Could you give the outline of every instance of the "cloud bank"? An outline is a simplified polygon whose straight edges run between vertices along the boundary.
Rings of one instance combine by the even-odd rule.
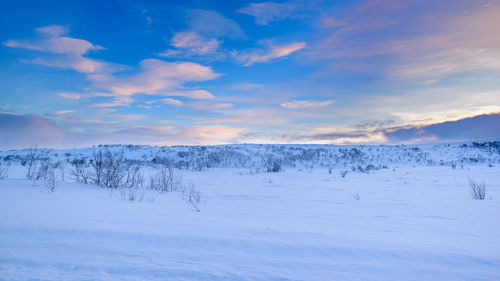
[[[260,139],[267,139],[267,142],[282,143],[365,144],[438,142],[453,141],[494,140],[500,140],[500,113],[472,117],[459,120],[421,126],[391,127],[373,130],[366,130],[340,127],[336,129],[321,128],[306,130],[299,130],[294,133],[266,133],[242,128],[223,125],[202,125],[180,128],[171,127],[168,122],[152,127],[145,127],[137,126],[126,129],[111,131],[94,131],[90,130],[77,132],[72,131],[69,124],[65,126],[58,125],[46,117],[31,115],[23,115],[0,113],[0,131],[9,133],[0,134],[0,149],[19,149],[33,147],[67,148],[87,146],[98,144],[141,144],[172,145],[181,143],[189,145],[256,142]],[[128,115],[124,116],[117,114],[113,118],[132,120],[146,118],[140,115]],[[175,101],[165,100],[164,102],[175,105]],[[208,105],[192,105],[204,108]]]

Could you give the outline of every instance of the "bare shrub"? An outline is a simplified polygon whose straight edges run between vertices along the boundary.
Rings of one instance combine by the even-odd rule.
[[[104,155],[103,151],[100,149],[96,150],[95,147],[92,151],[90,163],[90,168],[91,168],[88,174],[89,176],[90,182],[97,185],[102,185],[102,184],[104,180]]]
[[[52,164],[49,157],[41,157],[39,160],[35,159],[32,161],[28,161],[27,172],[26,177],[34,184],[37,182],[46,178],[49,171],[52,167]]]
[[[198,213],[200,210],[198,207],[199,202],[200,204],[201,196],[201,192],[197,191],[193,183],[183,187],[182,192],[182,199],[191,204],[191,205]]]
[[[10,163],[6,164],[5,164],[1,162],[0,163],[0,180],[6,179],[8,176],[8,171],[10,167]]]
[[[341,170],[340,173],[341,177],[344,178],[345,178],[345,177],[348,173],[348,171],[346,170]]]
[[[76,181],[88,184],[93,184],[106,187],[116,188],[120,187],[123,183],[124,178],[127,174],[127,169],[124,156],[124,150],[113,152],[107,149],[94,149],[92,151],[91,156],[88,162],[84,159],[75,159],[71,162],[74,168],[71,173]]]
[[[32,148],[28,149],[28,152],[25,158],[22,163],[24,167],[25,165],[27,169],[26,174],[26,178],[32,180],[34,177],[35,172],[34,171],[36,167],[35,167],[38,154],[36,146]]]
[[[49,192],[53,192],[56,190],[57,182],[57,177],[55,169],[49,169],[45,174],[44,178],[43,179],[45,190],[45,191]]]
[[[35,166],[34,173],[32,176],[31,180],[34,182],[45,179],[47,176],[51,168],[51,164],[50,159],[46,158],[42,160],[37,164]]]
[[[140,202],[144,200],[145,194],[145,193],[144,189],[136,186],[132,186],[134,187],[121,187],[118,189],[120,194],[121,199],[128,201],[136,201]]]
[[[144,182],[144,175],[140,171],[140,167],[137,165],[128,165],[125,171],[124,179],[121,184],[118,188],[121,199],[128,201],[143,201],[145,197]]]
[[[486,185],[484,182],[480,183],[475,181],[470,178],[468,178],[468,183],[469,185],[472,198],[478,200],[483,200],[485,199],[486,191]]]
[[[174,175],[173,170],[170,166],[166,168],[164,165],[159,172],[150,178],[150,188],[157,191],[162,192],[170,192],[177,191],[181,186],[182,178]]]
[[[126,169],[126,174],[123,186],[131,188],[132,187],[144,188],[144,176],[140,171],[140,167],[137,165],[129,165]]]
[[[63,181],[64,183],[65,179],[65,168],[63,164],[61,162],[60,165],[57,167],[59,171],[59,174],[62,182]]]
[[[73,177],[76,182],[85,183],[83,184],[88,184],[90,180],[89,172],[86,170],[89,168],[89,164],[87,163],[85,159],[82,159],[74,158],[71,163],[74,169],[70,171],[70,173]]]
[[[117,152],[113,152],[106,150],[104,157],[104,176],[103,180],[102,185],[113,188],[118,188],[121,184],[126,172],[126,169],[124,155],[124,150],[122,149]]]
[[[352,196],[354,200],[359,201],[360,199],[360,197],[359,193],[355,193],[357,194],[353,194]]]

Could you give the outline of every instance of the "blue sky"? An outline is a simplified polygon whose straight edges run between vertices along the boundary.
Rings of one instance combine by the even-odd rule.
[[[364,1],[291,1],[287,2],[209,1],[2,1],[0,9],[0,129],[12,132],[0,138],[0,149],[33,145],[59,147],[68,147],[108,143],[158,144],[289,143],[391,143],[403,140],[394,138],[399,130],[415,132],[405,142],[443,141],[456,140],[434,129],[424,133],[429,125],[452,121],[460,141],[464,138],[459,121],[481,115],[497,116],[500,110],[500,1],[425,1],[368,0]],[[498,129],[493,122],[476,117],[477,125],[488,134],[471,136],[478,139],[491,138]]]

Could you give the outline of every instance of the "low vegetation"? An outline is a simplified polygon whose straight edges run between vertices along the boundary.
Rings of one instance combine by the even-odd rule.
[[[471,195],[473,199],[478,200],[484,200],[486,196],[486,184],[483,182],[480,183],[475,181],[470,178],[468,178],[468,182],[470,190]]]

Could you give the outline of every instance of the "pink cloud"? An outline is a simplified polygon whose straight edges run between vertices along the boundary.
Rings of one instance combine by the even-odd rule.
[[[244,66],[250,66],[256,63],[268,62],[272,60],[289,56],[293,53],[305,48],[307,43],[303,42],[294,42],[287,44],[275,45],[271,44],[266,50],[263,49],[245,50],[241,52],[234,52],[234,58]]]
[[[310,53],[319,60],[331,59],[333,67],[337,69],[349,69],[353,71],[378,71],[396,79],[417,79],[432,80],[468,71],[500,71],[500,35],[494,27],[500,26],[500,5],[493,5],[485,7],[474,1],[451,1],[447,4],[439,5],[434,1],[391,1],[370,0],[363,2],[347,12],[334,18],[343,23],[310,48]],[[374,58],[371,62],[365,58]],[[384,56],[384,60],[376,58]]]

